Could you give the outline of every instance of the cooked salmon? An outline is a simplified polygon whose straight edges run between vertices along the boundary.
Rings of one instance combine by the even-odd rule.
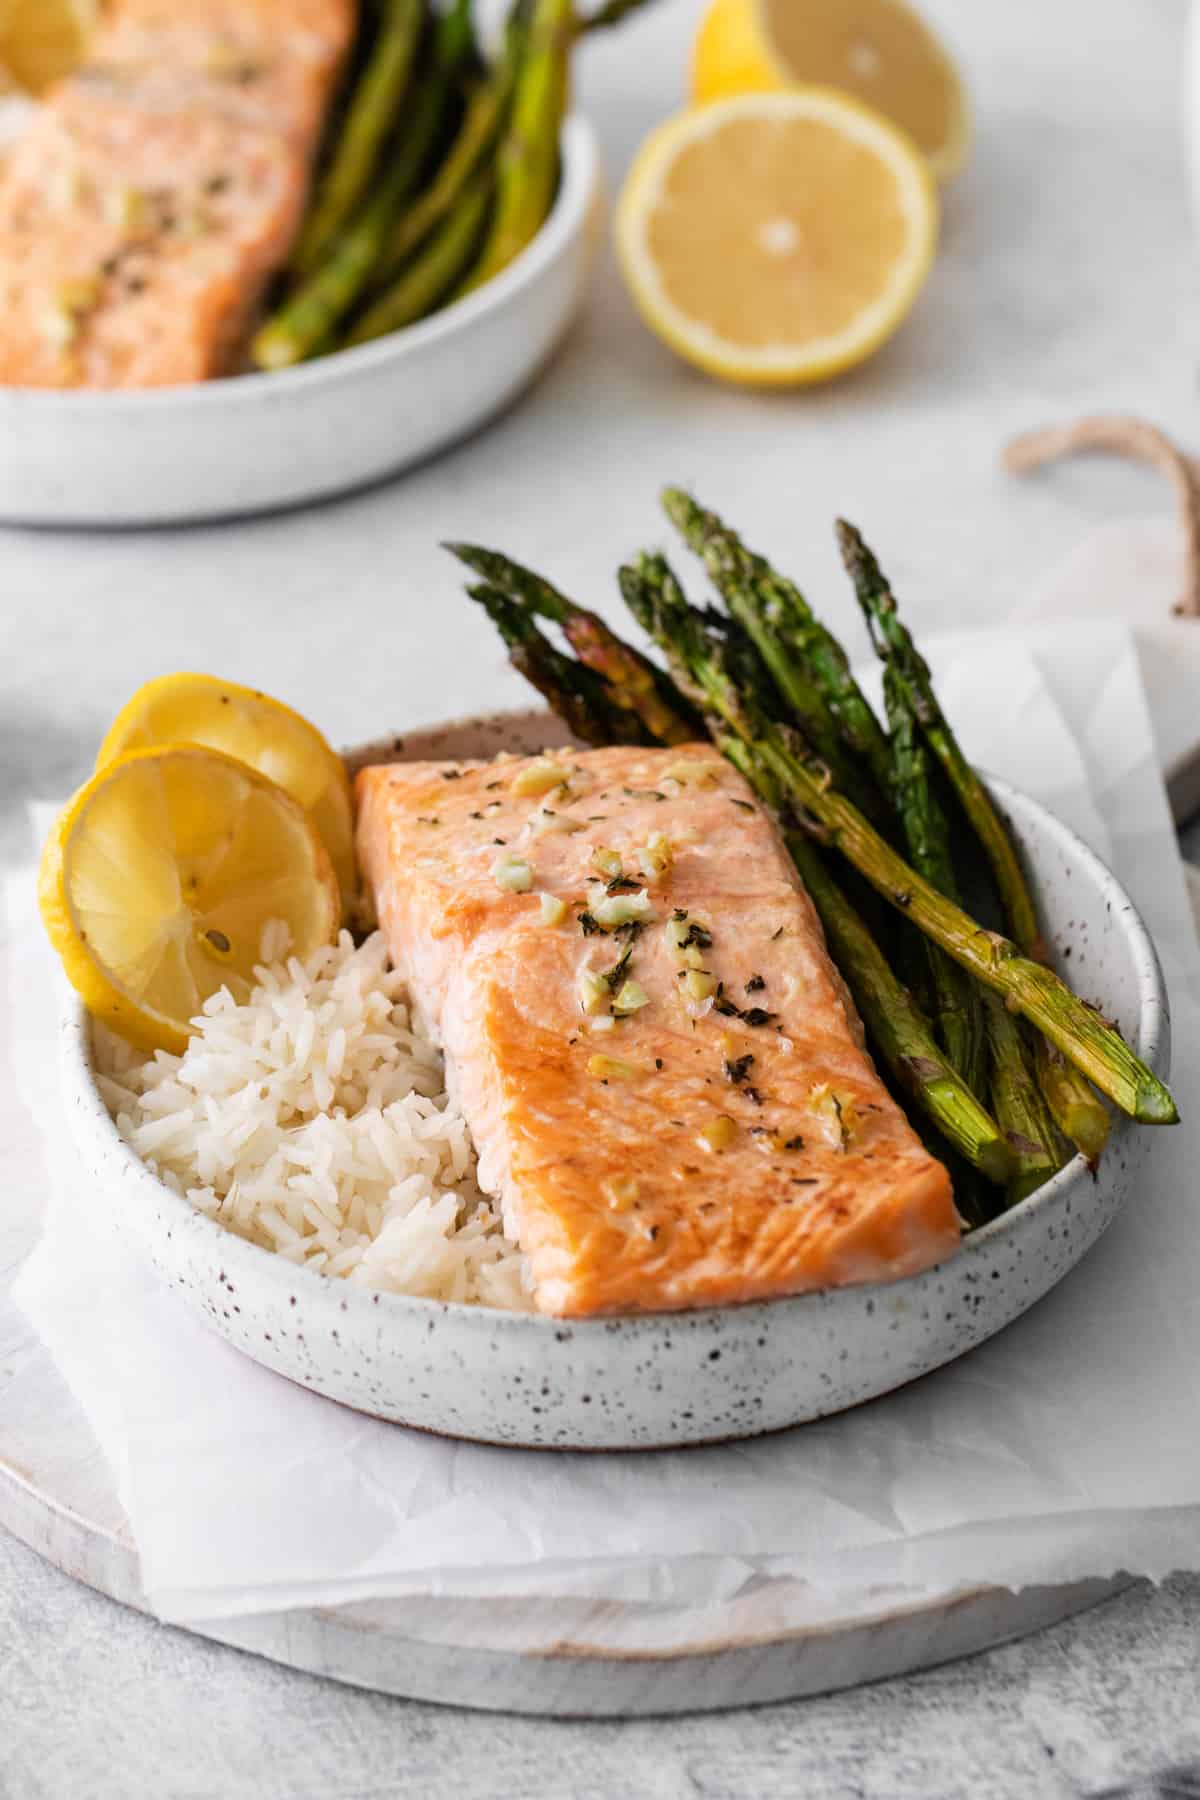
[[[480,764],[369,767],[358,775],[358,849],[383,929],[418,1012],[445,1049],[448,1083],[473,1129],[483,1188],[499,1198],[507,1228],[529,1256],[537,1307],[548,1314],[579,1316],[729,1303],[912,1275],[950,1254],[961,1235],[947,1170],[924,1149],[865,1054],[860,1026],[780,836],[740,776],[706,745],[666,751],[620,748]]]
[[[167,6],[164,0],[121,0],[98,36],[91,65],[58,87],[11,153],[0,175],[0,383],[19,386],[121,388],[197,382],[234,368],[270,277],[285,260],[300,224],[320,128],[354,26],[352,0],[305,0],[293,9],[281,0],[198,0]]]
[[[94,42],[86,66],[72,78],[72,84],[121,98],[147,110],[214,112],[294,138],[307,159],[321,131],[330,96],[353,36],[355,8],[346,0],[185,0],[119,0]]]

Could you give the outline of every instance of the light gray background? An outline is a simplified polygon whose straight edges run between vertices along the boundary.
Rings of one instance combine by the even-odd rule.
[[[208,669],[279,692],[344,741],[516,699],[522,691],[464,602],[435,541],[450,534],[505,544],[604,606],[619,556],[659,534],[654,491],[666,479],[695,484],[801,575],[832,620],[859,646],[828,530],[837,511],[859,519],[884,555],[918,625],[997,621],[1095,523],[1166,504],[1153,476],[1095,463],[1020,485],[998,473],[997,450],[1010,432],[1086,410],[1140,410],[1199,447],[1197,257],[1178,140],[1184,0],[1007,0],[1004,5],[929,3],[966,66],[979,112],[976,158],[947,198],[943,251],[932,284],[904,334],[863,372],[814,395],[753,397],[719,389],[678,365],[640,329],[606,256],[584,318],[538,389],[491,432],[399,483],[301,515],[196,531],[132,535],[0,533],[0,856],[24,856],[24,801],[57,794],[84,774],[110,715],[142,678],[177,666]],[[1102,1794],[1135,1777],[1200,1758],[1200,1579],[1134,1593],[1031,1641],[929,1675],[838,1698],[690,1721],[597,1726],[494,1719],[352,1693],[159,1628],[81,1589],[0,1535],[0,1797],[5,1800],[158,1796],[527,1796],[733,1800],[794,1796],[1000,1800]],[[580,100],[599,122],[614,186],[641,134],[677,99],[696,0],[658,0],[658,12],[581,58]]]

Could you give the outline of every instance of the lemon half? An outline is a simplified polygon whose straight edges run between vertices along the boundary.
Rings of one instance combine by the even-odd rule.
[[[928,163],[908,138],[880,115],[833,89],[810,88],[744,95],[676,115],[650,135],[635,160],[618,205],[617,248],[632,295],[648,325],[678,354],[718,377],[747,384],[795,386],[827,378],[860,362],[894,333],[913,305],[931,266],[938,236],[938,200]]]
[[[769,91],[800,84],[834,86],[885,114],[914,140],[939,180],[952,175],[964,162],[970,146],[970,111],[964,87],[951,57],[925,22],[902,0],[713,0],[694,43],[692,74],[692,96],[701,103],[750,91]]]

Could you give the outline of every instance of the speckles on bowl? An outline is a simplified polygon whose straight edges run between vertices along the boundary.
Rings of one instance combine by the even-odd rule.
[[[579,1449],[675,1446],[749,1436],[833,1414],[906,1383],[965,1353],[1019,1316],[1060,1280],[1098,1238],[1134,1188],[1150,1136],[1119,1120],[1095,1181],[1078,1158],[1033,1198],[970,1238],[948,1262],[896,1287],[839,1291],[720,1311],[572,1322],[397,1298],[300,1269],[226,1233],[161,1184],[120,1141],[94,1086],[87,1022],[72,1002],[63,1025],[63,1069],[72,1120],[89,1168],[135,1251],[146,1256],[188,1307],[238,1349],[295,1382],[363,1412],[420,1428],[502,1444]],[[1090,995],[1146,1058],[1165,1073],[1169,1057],[1169,1024],[1157,961],[1129,901],[1080,842],[1033,803],[1000,788],[1031,870],[1049,941],[1076,963],[1086,952]],[[459,725],[374,747],[370,753],[449,761],[503,749],[530,751],[565,741],[560,728],[544,713]]]

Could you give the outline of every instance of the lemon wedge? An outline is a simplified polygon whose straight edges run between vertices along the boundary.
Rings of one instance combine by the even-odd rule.
[[[902,0],[712,0],[692,49],[692,95],[700,103],[749,91],[768,91],[801,84],[834,87],[881,111],[909,135],[927,157],[935,177],[945,180],[963,164],[970,146],[970,111],[964,87],[951,57],[925,22]]]
[[[616,216],[617,247],[628,286],[646,322],[677,354],[722,379],[749,384],[788,386],[826,379],[864,360],[896,331],[914,303],[932,264],[938,231],[938,199],[927,161],[882,115],[831,89],[808,88],[745,95],[676,115],[645,141],[627,178]]]
[[[0,0],[0,62],[21,88],[36,96],[70,73],[82,61],[99,15],[96,0]]]
[[[212,994],[227,986],[239,1002],[248,997],[267,922],[280,921],[289,929],[291,952],[302,957],[334,937],[339,919],[338,887],[328,857],[308,812],[278,785],[229,755],[191,745],[129,753],[104,767],[68,804],[46,843],[39,872],[39,903],[46,930],[72,985],[92,1012],[137,1046],[181,1053],[188,1043],[188,1023]]]
[[[185,743],[212,747],[249,765],[279,784],[309,812],[327,850],[338,881],[345,913],[351,913],[359,889],[354,848],[351,790],[344,763],[316,728],[288,706],[259,692],[203,674],[177,673],[153,679],[138,690],[118,715],[99,749],[97,771],[129,751]]]

